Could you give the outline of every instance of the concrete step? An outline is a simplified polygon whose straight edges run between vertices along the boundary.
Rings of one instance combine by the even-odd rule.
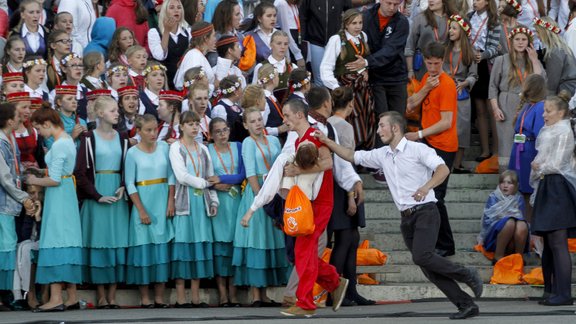
[[[375,275],[375,279],[383,283],[420,283],[429,282],[419,267],[413,264],[411,265],[388,265],[382,266],[382,272],[379,273],[373,272]],[[490,266],[473,266],[478,270],[480,275],[485,283],[489,283],[493,272],[493,266],[489,265]],[[524,266],[524,273],[528,273],[537,266]],[[576,271],[572,271],[572,282],[576,281]],[[370,270],[358,269],[358,273],[362,273],[359,271],[366,271],[369,273]]]
[[[360,232],[361,236],[361,240],[367,239],[371,241],[371,246],[379,249],[384,252],[389,251],[407,251],[401,233],[380,234],[369,232],[364,229]],[[473,248],[477,243],[477,233],[453,233],[456,248],[462,250],[468,250]]]
[[[465,188],[486,189],[490,189],[494,190],[498,182],[498,174],[451,174],[449,181],[449,189],[456,188]],[[360,176],[363,182],[366,189],[377,189],[386,188],[387,186],[375,182],[370,174],[361,174]]]
[[[371,299],[381,301],[400,301],[437,298],[446,299],[445,295],[436,287],[430,283],[408,283],[406,284],[358,285],[357,287],[359,293],[364,296]],[[542,286],[518,285],[495,285],[485,284],[482,298],[522,299],[535,298],[541,298],[544,290]],[[576,285],[572,284],[572,295],[576,297]],[[460,286],[471,295],[471,290],[465,285]],[[567,319],[566,324],[573,321]]]
[[[400,224],[401,222],[399,214],[397,219],[370,219],[369,224],[367,224],[367,228],[363,229],[363,231],[367,232],[383,234],[392,233],[400,233]],[[458,233],[474,233],[478,234],[480,232],[481,226],[479,219],[453,219],[450,221],[451,227],[453,232]]]
[[[467,220],[477,220],[479,224],[485,206],[485,202],[464,202],[458,203],[454,202],[446,204],[448,214],[451,221],[460,219]],[[399,220],[401,216],[395,204],[391,202],[367,202],[365,208],[366,217],[370,225],[370,222],[375,219],[386,219]]]
[[[449,188],[444,201],[448,204],[452,202],[476,202],[485,203],[488,197],[494,188],[489,189],[467,188]],[[370,189],[365,191],[365,202],[393,202],[392,198],[391,193],[388,189]]]

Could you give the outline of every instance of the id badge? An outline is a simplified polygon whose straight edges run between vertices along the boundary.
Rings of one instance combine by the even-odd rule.
[[[514,143],[521,144],[525,143],[526,141],[526,135],[522,134],[515,134],[514,137]]]
[[[18,189],[22,189],[22,183],[20,178],[18,177],[16,180],[16,186]]]
[[[229,191],[228,193],[232,198],[236,198],[238,194],[239,193],[237,188],[236,186],[232,186]]]
[[[195,196],[202,196],[203,194],[203,190],[201,189],[194,189],[194,192],[193,192]]]

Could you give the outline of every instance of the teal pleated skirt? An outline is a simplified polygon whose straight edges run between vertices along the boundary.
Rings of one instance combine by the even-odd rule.
[[[111,284],[125,282],[126,264],[126,248],[91,248],[89,249],[85,249],[86,264],[84,276],[84,281],[93,284]]]
[[[232,259],[233,255],[234,247],[232,242],[214,242],[213,246],[214,264],[214,272],[216,276],[227,277],[233,276]]]
[[[16,250],[10,251],[0,252],[0,290],[12,290],[13,286],[15,265],[16,257]]]
[[[210,242],[201,242],[197,243],[172,243],[171,250],[171,279],[193,279],[214,278],[214,273],[213,260],[212,243]]]
[[[170,269],[170,252],[169,243],[163,243],[161,244],[148,244],[130,247],[127,250],[126,273],[126,284],[146,285],[153,283],[161,283],[169,281]]]
[[[84,261],[83,258],[83,249],[78,247],[66,247],[62,248],[40,248],[39,251],[37,268],[36,283],[45,284],[63,282],[75,284],[79,284],[83,282]]]

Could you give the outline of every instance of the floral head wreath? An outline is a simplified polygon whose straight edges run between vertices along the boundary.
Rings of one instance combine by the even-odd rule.
[[[67,66],[68,63],[73,59],[78,59],[82,60],[82,58],[78,55],[75,53],[70,53],[63,57],[60,62],[62,65]]]
[[[292,86],[293,89],[296,90],[300,89],[301,88],[305,85],[310,83],[311,79],[311,73],[309,72],[307,72],[307,77],[301,81],[293,83]]]
[[[463,17],[457,14],[452,14],[454,15],[451,15],[449,20],[458,23],[465,32],[468,38],[469,37],[471,36],[471,27],[463,18]]]
[[[561,29],[553,23],[547,22],[541,19],[541,18],[536,17],[533,19],[533,23],[550,31],[556,34],[560,34],[561,33]]]
[[[278,72],[277,69],[273,69],[275,70],[267,76],[261,77],[263,78],[258,79],[257,83],[260,85],[264,85],[270,81],[274,79],[274,78]]]
[[[220,89],[221,94],[225,95],[227,94],[231,94],[237,90],[240,89],[241,85],[240,82],[235,82],[234,85],[228,88],[224,89]]]
[[[509,32],[508,37],[510,39],[512,39],[515,35],[519,33],[526,34],[529,38],[530,42],[533,42],[534,38],[534,34],[533,33],[529,28],[523,27],[516,27]]]
[[[107,71],[107,76],[109,77],[116,73],[121,72],[127,72],[127,67],[123,65],[117,65]]]
[[[205,77],[206,75],[206,74],[203,69],[200,69],[199,73],[191,80],[185,81],[183,85],[184,85],[184,88],[188,88],[192,86],[195,82]]]
[[[156,65],[152,65],[145,68],[142,75],[145,76],[150,73],[154,71],[166,71],[166,67],[164,65],[158,64],[154,64]]]
[[[512,7],[519,13],[521,13],[523,10],[521,5],[518,1],[514,0],[505,0],[506,3]]]
[[[47,62],[42,58],[37,58],[39,59],[29,60],[24,62],[22,66],[25,69],[33,66],[42,64],[43,65],[47,65]]]

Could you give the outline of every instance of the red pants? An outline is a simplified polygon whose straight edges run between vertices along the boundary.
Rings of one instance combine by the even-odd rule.
[[[314,232],[310,235],[297,237],[295,245],[295,265],[299,278],[299,282],[296,294],[298,300],[296,304],[300,308],[308,310],[315,310],[316,306],[313,300],[313,290],[315,282],[331,293],[339,286],[339,275],[336,271],[335,267],[325,262],[318,257],[318,240],[320,236],[325,230],[329,221],[333,206],[331,205],[318,205],[312,204],[314,214],[315,228]]]

